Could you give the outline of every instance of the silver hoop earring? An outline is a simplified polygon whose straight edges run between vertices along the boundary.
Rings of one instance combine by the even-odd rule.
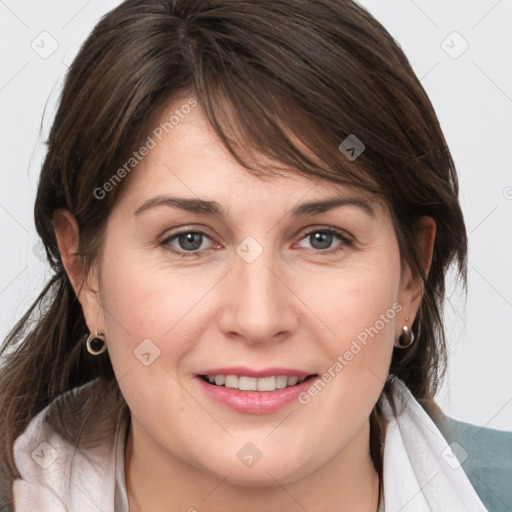
[[[101,333],[96,332],[93,334],[91,333],[88,337],[86,342],[86,346],[89,353],[95,356],[99,355],[107,350],[107,346],[105,342],[105,336]]]
[[[414,342],[415,338],[414,334],[410,328],[405,324],[402,329],[402,334],[394,339],[394,346],[397,348],[409,348]],[[408,318],[404,319],[407,323]]]

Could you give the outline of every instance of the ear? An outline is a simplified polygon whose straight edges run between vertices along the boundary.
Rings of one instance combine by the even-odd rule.
[[[53,222],[57,241],[63,265],[78,299],[81,304],[84,316],[88,327],[91,332],[97,331],[103,333],[103,318],[99,288],[99,281],[94,265],[89,275],[83,275],[83,270],[81,257],[78,253],[79,243],[79,229],[77,221],[73,214],[64,207],[55,211],[53,215]]]
[[[403,325],[407,324],[410,329],[419,309],[424,293],[423,284],[419,276],[413,276],[411,269],[406,265],[403,272],[400,292],[398,301],[403,307],[403,319],[400,320]],[[425,216],[417,220],[415,241],[426,274],[427,276],[431,266],[436,232],[436,224],[433,218]],[[404,321],[407,316],[408,321]]]

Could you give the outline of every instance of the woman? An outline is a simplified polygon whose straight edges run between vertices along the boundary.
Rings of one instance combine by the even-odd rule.
[[[438,411],[432,401],[444,370],[446,353],[441,313],[446,270],[453,262],[465,280],[467,243],[454,166],[431,104],[400,49],[382,26],[360,7],[346,0],[267,2],[127,0],[101,20],[70,67],[50,136],[35,206],[36,224],[55,274],[34,305],[11,333],[2,352],[5,362],[0,373],[3,483],[5,510],[86,511],[234,510],[475,511],[499,510],[491,485],[477,472],[491,463],[502,479],[507,461],[477,457],[489,439],[510,443],[510,435],[487,431],[471,438]],[[469,453],[477,476],[465,471],[459,446]]]

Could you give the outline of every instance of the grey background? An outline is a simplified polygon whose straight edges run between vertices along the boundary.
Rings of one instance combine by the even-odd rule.
[[[450,354],[449,372],[437,399],[446,412],[456,418],[480,425],[507,430],[512,430],[512,329],[512,168],[512,0],[363,0],[362,4],[387,28],[403,48],[435,107],[459,172],[462,202],[470,241],[468,302],[451,280],[445,312]],[[64,74],[82,42],[100,17],[120,2],[110,0],[68,1],[0,0],[0,78],[0,336],[2,340],[36,296],[49,276],[35,232],[32,212],[39,171],[44,154],[44,142],[50,126]]]

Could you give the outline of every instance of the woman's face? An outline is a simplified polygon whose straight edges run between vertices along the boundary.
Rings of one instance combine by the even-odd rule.
[[[130,173],[127,184],[111,214],[93,278],[99,293],[82,302],[89,328],[105,333],[109,354],[123,394],[132,412],[132,428],[137,444],[218,477],[258,486],[275,478],[284,483],[303,477],[345,453],[355,442],[368,444],[368,417],[379,396],[388,373],[394,336],[399,334],[407,315],[410,327],[418,305],[412,280],[401,274],[398,246],[389,213],[376,201],[328,181],[307,179],[296,174],[262,181],[236,163],[211,130],[197,105],[159,141]],[[166,120],[185,100],[175,103],[164,116]]]

